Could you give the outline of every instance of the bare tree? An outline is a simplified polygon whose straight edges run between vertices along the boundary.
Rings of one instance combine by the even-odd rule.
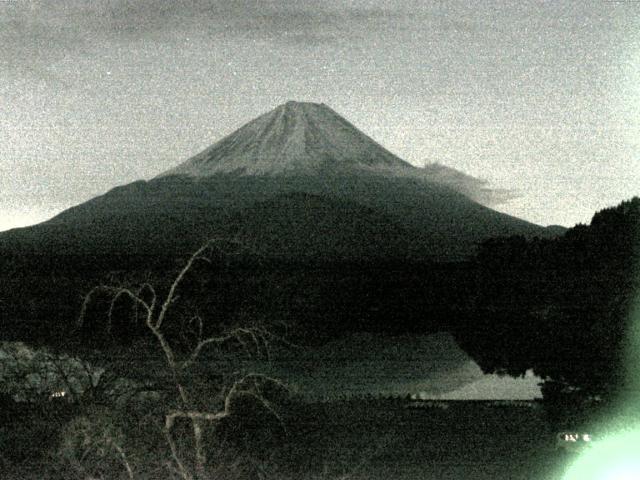
[[[208,336],[204,334],[203,319],[198,315],[192,316],[187,323],[192,329],[195,336],[195,343],[189,351],[179,355],[167,337],[166,330],[170,310],[178,297],[177,293],[181,284],[196,262],[204,262],[211,263],[210,252],[216,241],[212,240],[206,243],[193,253],[185,265],[173,280],[164,299],[159,299],[156,290],[150,282],[144,282],[136,288],[102,285],[94,287],[84,298],[77,326],[83,326],[89,305],[96,294],[105,293],[111,297],[107,317],[107,329],[111,329],[116,302],[123,297],[132,300],[136,315],[141,311],[146,328],[150,331],[160,347],[178,395],[180,407],[165,414],[164,432],[172,457],[169,466],[184,480],[204,478],[207,459],[203,443],[203,428],[206,423],[218,422],[231,415],[233,402],[240,397],[251,397],[282,423],[282,419],[275,406],[265,397],[263,387],[266,382],[273,382],[284,387],[278,380],[262,375],[248,374],[238,379],[228,388],[223,390],[224,405],[218,412],[199,411],[185,386],[185,374],[196,363],[205,346],[221,346],[233,342],[250,351],[268,353],[270,341],[276,339],[286,343],[285,340],[273,334],[261,326],[241,326],[229,329],[218,335]],[[184,419],[190,422],[194,441],[195,464],[192,469],[183,458],[173,435],[175,423],[179,419]]]

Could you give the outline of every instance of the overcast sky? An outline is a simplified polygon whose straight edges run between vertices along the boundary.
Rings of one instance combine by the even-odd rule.
[[[411,163],[437,162],[489,181],[494,188],[515,190],[517,197],[496,208],[536,223],[571,225],[589,220],[594,211],[640,194],[640,2],[635,0],[523,1],[435,1],[375,0],[339,1],[67,0],[53,1],[0,0],[0,229],[34,223],[118,185],[153,176],[195,154],[254,117],[288,100],[324,102],[393,152]]]

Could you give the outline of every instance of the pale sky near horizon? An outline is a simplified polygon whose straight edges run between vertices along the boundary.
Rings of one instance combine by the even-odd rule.
[[[37,222],[119,185],[143,178],[147,179],[183,161],[255,117],[290,99],[325,103],[391,151],[411,163],[437,162],[489,181],[493,188],[514,190],[517,197],[495,208],[542,225],[588,222],[595,211],[640,194],[640,2],[635,0],[547,1],[421,1],[413,0],[299,1],[263,0],[187,1],[63,0],[54,2],[0,0],[0,230]]]

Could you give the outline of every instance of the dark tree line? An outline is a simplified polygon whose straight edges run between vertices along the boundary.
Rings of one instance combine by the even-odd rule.
[[[617,206],[597,212],[589,225],[577,225],[558,238],[528,240],[522,237],[492,239],[482,244],[476,259],[476,288],[468,310],[456,329],[456,337],[461,344],[478,362],[485,372],[494,372],[518,376],[530,369],[547,380],[542,391],[549,398],[573,393],[583,399],[591,397],[611,398],[628,387],[624,376],[625,348],[629,339],[631,305],[639,293],[640,227],[640,198],[636,197]]]
[[[257,259],[250,256],[223,256],[194,268],[193,275],[181,285],[185,292],[173,307],[176,315],[196,310],[203,318],[241,326],[244,320],[285,324],[296,342],[314,341],[321,342],[352,331],[369,331],[393,334],[452,330],[461,345],[486,371],[518,376],[531,368],[546,380],[545,395],[577,390],[582,396],[608,396],[624,388],[624,345],[628,338],[630,304],[638,291],[640,236],[640,198],[636,198],[595,214],[590,225],[577,225],[556,239],[497,238],[482,243],[473,262],[431,264],[406,262],[350,264],[344,262],[311,264]],[[6,251],[0,260],[2,287],[0,294],[0,330],[3,338],[66,344],[78,332],[75,323],[83,298],[91,287],[101,284],[129,285],[138,282],[153,282],[160,295],[169,287],[162,282],[182,263],[175,255],[157,256],[123,255],[85,256],[52,251],[37,255]],[[87,313],[87,336],[120,343],[147,332],[137,324],[125,297],[115,305],[112,330],[93,318],[102,320],[111,303],[99,297]],[[181,335],[179,323],[178,330],[167,335]]]

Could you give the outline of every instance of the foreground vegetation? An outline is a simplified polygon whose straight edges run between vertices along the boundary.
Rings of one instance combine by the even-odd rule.
[[[409,404],[405,399],[352,399],[323,403],[288,403],[280,420],[275,422],[262,412],[246,408],[204,433],[207,464],[206,478],[217,479],[430,479],[552,479],[571,460],[553,449],[557,427],[549,422],[540,404],[496,405],[480,402],[448,402],[427,404],[422,408],[408,408]],[[4,451],[3,478],[103,479],[161,479],[180,478],[180,473],[168,467],[171,452],[162,436],[164,404],[142,403],[123,411],[106,406],[93,405],[83,408],[68,405],[66,409],[25,412],[21,419],[3,427]],[[188,448],[189,429],[186,423],[176,437],[184,440],[180,448]]]
[[[518,375],[531,368],[544,379],[545,408],[486,405],[472,402],[412,408],[399,399],[363,399],[315,404],[305,403],[277,379],[234,368],[234,359],[241,355],[267,358],[275,342],[290,347],[287,322],[277,322],[280,302],[267,303],[251,290],[234,287],[234,297],[242,300],[234,316],[216,306],[217,300],[211,274],[223,261],[209,242],[190,257],[174,277],[157,284],[150,279],[99,283],[84,295],[74,337],[85,342],[66,344],[67,354],[31,353],[23,345],[3,350],[1,387],[2,417],[0,440],[3,478],[124,479],[166,478],[180,480],[226,479],[429,478],[439,479],[554,478],[565,466],[554,450],[554,431],[587,427],[599,403],[630,387],[624,376],[628,312],[638,286],[636,274],[640,198],[596,215],[591,227],[577,226],[560,239],[527,241],[517,237],[486,242],[471,268],[474,274],[459,292],[465,295],[442,303],[461,320],[451,327],[458,341],[485,371]],[[220,359],[228,359],[228,368],[212,370],[202,360],[213,353]],[[339,311],[349,317],[352,289],[343,290]],[[71,349],[85,359],[92,346],[100,346],[89,362],[69,355]],[[309,309],[303,298],[297,305],[304,320]],[[46,397],[46,385],[59,384],[54,396]],[[379,319],[387,319],[385,304],[375,308]],[[27,393],[11,390],[22,381],[29,389]],[[424,332],[425,324],[416,324],[405,330]],[[327,327],[318,321],[306,333]],[[334,334],[344,325],[333,324],[327,329]],[[369,291],[362,293],[362,305],[368,304]],[[278,290],[268,281],[263,291]],[[339,318],[331,309],[322,315]],[[425,315],[416,303],[414,314]],[[362,323],[369,317],[353,314]],[[124,350],[112,356],[117,344]],[[282,293],[281,302],[294,298]],[[205,280],[194,273],[207,273]]]

